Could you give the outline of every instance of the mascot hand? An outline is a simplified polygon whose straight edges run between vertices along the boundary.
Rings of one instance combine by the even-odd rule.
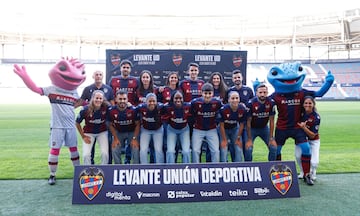
[[[27,74],[25,66],[20,67],[19,65],[15,64],[14,67],[13,71],[20,77],[23,79],[26,78],[28,78],[28,74]]]
[[[27,87],[34,92],[42,95],[43,93],[42,89],[38,87],[37,86],[31,79],[26,71],[25,65],[21,67],[15,64],[14,67],[13,71],[21,78]]]
[[[331,83],[333,83],[335,78],[333,74],[332,75],[331,71],[328,71],[328,73],[325,78],[326,82]]]
[[[321,88],[321,89],[315,92],[315,97],[321,97],[325,95],[331,87],[334,81],[334,77],[330,71],[329,71],[325,79],[326,81],[322,87]]]

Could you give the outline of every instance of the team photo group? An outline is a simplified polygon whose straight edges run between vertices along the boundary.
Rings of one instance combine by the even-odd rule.
[[[324,84],[319,91],[311,91],[301,88],[301,82],[278,82],[288,79],[290,74],[304,78],[306,73],[298,62],[281,64],[270,69],[267,79],[276,91],[269,96],[267,83],[254,82],[252,88],[244,85],[242,72],[237,69],[232,72],[232,86],[227,86],[221,72],[212,72],[207,82],[198,78],[200,68],[197,63],[188,63],[187,76],[182,80],[177,72],[168,73],[165,86],[155,86],[152,71],[144,70],[136,77],[131,75],[133,64],[128,60],[122,60],[119,65],[120,74],[110,78],[109,85],[104,83],[104,74],[101,70],[93,72],[92,76],[94,83],[85,87],[79,100],[76,89],[84,80],[84,65],[76,59],[63,59],[48,73],[54,86],[43,88],[37,87],[26,73],[25,67],[14,66],[14,72],[20,76],[29,89],[39,94],[48,96],[52,107],[51,131],[49,143],[50,149],[48,161],[50,172],[48,183],[53,186],[56,182],[56,173],[61,145],[69,147],[70,155],[73,165],[80,165],[80,157],[77,147],[77,130],[82,139],[82,161],[84,165],[94,164],[95,144],[99,146],[101,164],[143,164],[154,163],[159,164],[168,163],[235,162],[252,161],[253,145],[255,138],[260,137],[268,148],[268,161],[281,160],[281,149],[289,137],[295,140],[295,156],[300,168],[299,178],[303,178],[307,185],[313,185],[319,160],[320,141],[318,132],[320,123],[320,117],[315,108],[315,97],[322,97],[332,85],[334,77],[329,73]],[[76,117],[74,109],[78,107],[82,107]],[[65,72],[73,72],[67,74],[71,79],[65,77]],[[278,118],[275,123],[276,109]]]

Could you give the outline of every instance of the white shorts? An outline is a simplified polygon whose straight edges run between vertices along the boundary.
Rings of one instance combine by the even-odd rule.
[[[76,128],[54,128],[50,129],[50,134],[49,147],[52,148],[60,149],[62,146],[63,145],[69,147],[77,147],[78,143],[77,144],[77,139]]]

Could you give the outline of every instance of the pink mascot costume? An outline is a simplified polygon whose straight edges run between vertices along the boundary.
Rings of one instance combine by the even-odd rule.
[[[55,177],[58,165],[58,158],[61,146],[64,145],[68,147],[70,151],[70,155],[73,165],[79,165],[79,153],[77,147],[77,138],[75,124],[75,115],[74,108],[79,97],[77,89],[86,79],[83,62],[82,64],[78,59],[61,58],[49,72],[49,76],[53,85],[46,87],[38,87],[27,74],[25,66],[14,65],[14,72],[19,75],[28,88],[34,92],[48,97],[51,105],[52,110],[50,128],[51,129],[49,142],[50,150],[48,160],[48,164],[50,172],[50,176],[47,182],[51,185],[54,185],[56,181]]]

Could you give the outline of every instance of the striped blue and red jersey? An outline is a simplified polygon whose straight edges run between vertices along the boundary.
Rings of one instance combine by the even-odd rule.
[[[151,111],[148,108],[146,103],[141,103],[143,104],[139,104],[136,109],[137,109],[140,120],[142,127],[148,130],[158,130],[162,125],[162,116],[164,113],[163,109],[163,105],[162,103],[158,103],[155,109]]]
[[[186,79],[180,82],[180,88],[183,93],[184,101],[185,102],[191,102],[191,100],[202,96],[201,88],[205,82],[204,81],[199,79],[197,80]]]
[[[315,92],[304,89],[301,90],[296,92],[286,93],[280,93],[274,92],[270,97],[274,100],[277,107],[278,114],[277,119],[276,128],[281,129],[289,129],[300,128],[297,123],[300,122],[303,103],[304,101],[304,97],[308,95],[313,96],[314,96]]]
[[[173,103],[167,104],[164,107],[165,118],[167,122],[172,128],[177,129],[179,130],[184,128],[188,125],[188,121],[191,116],[191,104],[189,103],[184,102],[182,106],[183,107],[176,107]]]
[[[320,137],[318,131],[319,133],[320,121],[320,116],[316,111],[312,111],[314,112],[307,114],[308,113],[304,113],[304,114],[301,119],[303,119],[300,121],[305,122],[306,120],[306,127],[315,134],[316,134],[314,138],[310,139],[312,138],[308,137],[310,141],[311,140],[318,140]]]
[[[114,97],[116,97],[116,93],[118,90],[122,90],[127,92],[128,94],[128,101],[132,104],[136,104],[136,92],[139,86],[139,82],[137,78],[132,76],[130,76],[126,78],[123,78],[120,74],[119,76],[115,76],[111,78],[110,83],[111,88],[113,89]]]
[[[219,112],[219,122],[223,122],[224,124],[224,128],[227,129],[232,129],[238,126],[239,123],[245,123],[247,119],[247,109],[243,103],[239,103],[239,104],[236,110],[234,112],[232,109],[229,103],[222,106]]]
[[[222,105],[221,101],[219,99],[213,98],[207,103],[205,103],[203,97],[198,97],[200,98],[196,98],[191,101],[191,108],[192,114],[194,121],[194,128],[201,130],[208,130],[216,128],[217,124],[217,115]]]
[[[153,91],[150,91],[150,89],[145,89],[141,92],[139,88],[136,92],[136,101],[135,106],[140,105],[138,104],[144,103],[146,102],[146,98],[147,94],[152,93],[156,94],[155,95],[158,93],[158,89],[159,88],[155,87],[154,86]]]
[[[129,106],[124,110],[120,110],[116,104],[115,106],[111,106],[108,111],[107,117],[107,121],[115,127],[117,131],[121,133],[131,132],[135,131],[136,121],[139,121],[139,117],[136,108],[133,106]]]
[[[253,98],[254,96],[253,90],[250,87],[246,86],[243,85],[240,89],[237,89],[236,86],[233,86],[229,88],[225,96],[225,103],[229,102],[228,101],[228,97],[230,92],[233,91],[237,91],[239,94],[240,98],[240,102],[247,104],[249,100]]]
[[[214,95],[213,96],[218,99],[223,103],[225,103],[225,98],[222,97],[220,91],[220,90],[221,89],[217,88],[218,89],[214,88]]]
[[[97,134],[102,132],[107,131],[107,127],[106,120],[108,106],[102,105],[100,108],[93,113],[89,113],[89,106],[84,106],[80,111],[76,119],[76,122],[80,124],[84,119],[85,121],[85,125],[84,123],[83,129],[84,133],[88,133]]]
[[[268,125],[269,118],[270,116],[274,116],[275,114],[275,103],[271,98],[267,97],[264,102],[260,102],[258,98],[259,97],[255,97],[251,99],[247,105],[249,109],[249,117],[251,117],[251,127],[254,128],[263,128]]]
[[[167,103],[169,103],[171,99],[171,97],[175,92],[179,90],[181,91],[181,89],[180,88],[174,89],[169,88],[171,87],[165,86],[163,91],[158,93],[157,96],[158,101],[164,104]]]

